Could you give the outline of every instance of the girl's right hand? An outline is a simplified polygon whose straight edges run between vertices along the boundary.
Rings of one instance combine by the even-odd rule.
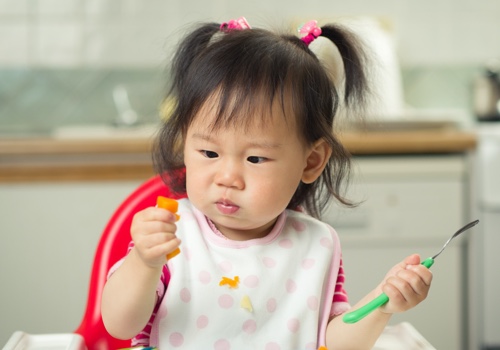
[[[175,233],[177,229],[175,222],[177,219],[174,214],[164,209],[155,207],[149,207],[135,214],[132,221],[131,228],[131,234],[134,244],[134,248],[140,258],[147,266],[154,267],[160,267],[164,265],[166,261],[166,255],[172,252],[179,247],[181,241],[176,237]]]

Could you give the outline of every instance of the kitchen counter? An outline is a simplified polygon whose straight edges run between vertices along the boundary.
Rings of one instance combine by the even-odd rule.
[[[340,140],[353,155],[397,154],[426,154],[449,153],[461,153],[475,148],[476,144],[476,137],[475,133],[455,130],[438,130],[434,131],[426,130],[424,131],[393,131],[347,132],[340,134]]]
[[[153,175],[151,159],[152,138],[128,138],[96,139],[16,138],[0,140],[0,182],[64,181],[134,180],[146,179]],[[338,135],[341,141],[353,155],[366,155],[464,153],[476,147],[476,135],[472,132],[453,130],[422,130],[420,131],[347,131]]]

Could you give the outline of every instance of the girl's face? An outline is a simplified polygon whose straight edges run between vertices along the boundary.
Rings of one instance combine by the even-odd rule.
[[[193,205],[206,215],[227,238],[234,240],[245,240],[264,237],[270,232],[278,216],[287,206],[301,180],[312,182],[309,177],[304,175],[310,163],[309,159],[314,152],[314,146],[308,146],[300,139],[294,122],[286,121],[280,107],[273,108],[273,114],[263,123],[258,115],[248,127],[222,126],[214,131],[212,127],[216,112],[205,104],[188,129],[185,137],[184,160],[186,167],[186,186],[188,195]]]

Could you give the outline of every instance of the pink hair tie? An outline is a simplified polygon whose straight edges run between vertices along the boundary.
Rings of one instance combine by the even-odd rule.
[[[317,26],[317,22],[316,20],[312,20],[299,27],[298,32],[301,34],[306,34],[300,38],[307,46],[319,36],[321,35],[321,28]]]
[[[251,27],[245,18],[246,17],[239,17],[238,19],[234,20],[230,20],[229,22],[225,22],[220,25],[220,30],[226,32],[233,30],[238,30],[251,29]]]

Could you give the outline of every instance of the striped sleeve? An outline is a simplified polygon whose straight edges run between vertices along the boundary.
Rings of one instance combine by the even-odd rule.
[[[342,258],[341,258],[336,282],[331,311],[329,316],[336,316],[341,314],[347,311],[350,307],[347,293],[344,288],[345,277]]]

